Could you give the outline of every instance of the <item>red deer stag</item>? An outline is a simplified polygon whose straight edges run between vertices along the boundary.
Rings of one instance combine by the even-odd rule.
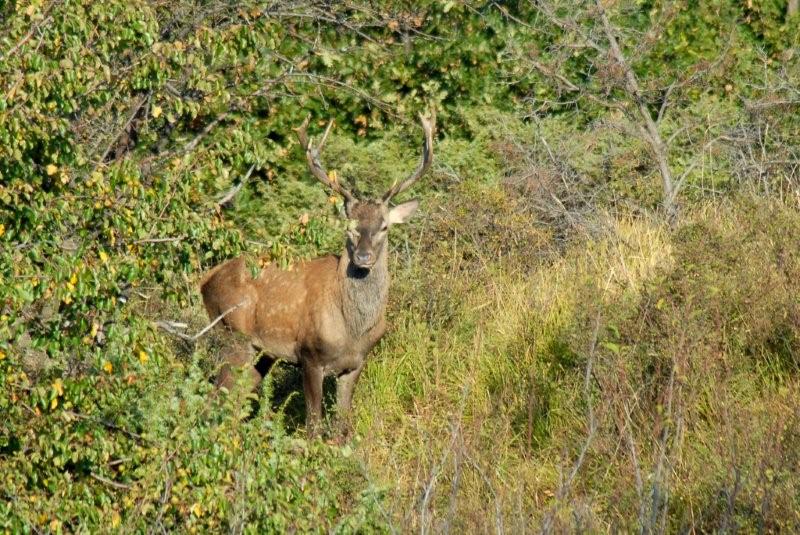
[[[296,130],[312,175],[328,188],[344,197],[345,213],[349,221],[345,247],[341,255],[330,255],[297,264],[287,271],[269,265],[256,278],[252,278],[242,257],[230,260],[212,269],[202,280],[201,290],[205,307],[211,320],[221,317],[226,342],[223,352],[224,363],[216,380],[219,387],[233,388],[238,373],[244,373],[249,387],[255,389],[275,361],[280,359],[302,367],[308,433],[313,434],[318,431],[322,410],[322,389],[324,375],[335,375],[337,379],[337,411],[340,422],[346,424],[355,385],[364,367],[367,354],[385,332],[385,313],[389,284],[387,235],[390,226],[407,221],[418,207],[417,199],[392,207],[389,201],[417,181],[432,166],[434,117],[427,119],[420,115],[424,136],[422,159],[415,171],[406,179],[394,185],[379,199],[358,199],[336,179],[329,176],[319,158],[332,123],[327,128],[317,147],[307,136],[308,119]]]

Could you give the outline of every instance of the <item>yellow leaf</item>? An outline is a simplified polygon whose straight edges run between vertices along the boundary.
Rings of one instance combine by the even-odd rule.
[[[46,172],[48,176],[52,176],[58,172],[58,168],[57,166],[53,164],[49,164],[46,168]]]
[[[0,350],[0,361],[4,360],[6,357],[6,353],[4,351]]]
[[[100,251],[99,253],[99,257],[102,262],[105,263],[108,261],[108,255],[104,251]]]
[[[50,403],[50,410],[54,410],[58,405],[58,398],[56,397],[57,398],[53,398]]]
[[[90,337],[92,338],[96,337],[97,333],[99,329],[99,325],[97,322],[93,322],[92,325],[90,333]]]
[[[113,371],[113,364],[108,361],[105,361],[102,367],[102,368],[107,374],[111,374]]]
[[[112,513],[111,524],[113,528],[115,528],[119,527],[121,523],[121,517],[119,513],[120,512],[115,511]]]
[[[193,515],[197,517],[201,517],[203,513],[201,505],[199,503],[195,503],[191,506],[190,510]]]
[[[4,224],[0,224],[0,238],[5,232],[5,228]]]
[[[148,355],[145,351],[141,350],[140,350],[138,355],[139,359],[139,360],[142,364],[146,364],[149,360],[149,356]]]
[[[154,118],[158,118],[162,113],[162,108],[159,106],[153,106],[151,113]]]
[[[61,183],[66,185],[70,181],[69,177],[66,172],[62,171],[60,175],[60,179]]]
[[[338,180],[338,178],[336,170],[332,170],[328,172],[328,176],[329,180],[333,183],[336,183]]]
[[[77,277],[77,273],[73,273],[71,276],[70,280],[70,284],[75,285],[76,284],[78,279]]]
[[[52,386],[53,389],[59,397],[64,395],[63,384],[61,379],[57,378],[54,382]]]

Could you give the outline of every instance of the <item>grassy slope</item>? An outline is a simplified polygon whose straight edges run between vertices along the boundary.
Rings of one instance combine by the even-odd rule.
[[[667,528],[717,529],[735,525],[749,529],[798,529],[798,401],[798,249],[783,238],[800,225],[796,212],[780,204],[743,198],[690,207],[676,230],[647,219],[608,214],[596,216],[591,231],[575,230],[565,248],[557,248],[547,228],[524,216],[526,201],[496,175],[480,175],[491,165],[458,167],[463,154],[490,154],[490,144],[481,139],[469,148],[443,142],[439,149],[440,169],[455,169],[462,182],[453,181],[425,204],[425,216],[407,236],[396,241],[390,332],[373,357],[357,394],[359,449],[375,481],[389,488],[396,526],[514,531],[546,523],[558,529]]]

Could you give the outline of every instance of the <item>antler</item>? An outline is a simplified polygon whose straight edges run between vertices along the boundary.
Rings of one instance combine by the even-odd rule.
[[[299,128],[294,129],[297,133],[301,146],[305,152],[308,165],[310,170],[315,177],[325,185],[343,196],[349,203],[355,200],[353,195],[337,181],[329,178],[326,170],[320,161],[320,155],[333,124],[332,118],[328,124],[320,142],[317,146],[313,146],[313,140],[309,140],[307,133],[307,129],[310,119],[309,115]]]
[[[393,197],[409,187],[423,175],[425,174],[432,164],[433,156],[433,131],[435,127],[435,113],[431,112],[431,117],[427,120],[421,113],[419,116],[424,133],[424,139],[422,159],[413,173],[403,181],[399,183],[395,183],[383,196],[382,201],[387,202]]]

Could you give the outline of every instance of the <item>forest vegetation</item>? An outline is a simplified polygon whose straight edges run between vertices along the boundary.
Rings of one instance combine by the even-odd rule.
[[[364,1],[264,0],[0,0],[0,533],[184,532],[198,533],[349,533],[800,532],[800,25],[797,0]],[[197,285],[208,268],[239,254],[282,265],[343,250],[342,202],[310,176],[294,130],[310,115],[309,133],[317,135],[334,119],[325,154],[328,169],[360,193],[376,195],[414,169],[422,145],[417,113],[437,114],[433,168],[398,201],[421,199],[414,219],[391,234],[389,331],[372,353],[354,395],[354,437],[341,445],[330,432],[308,438],[299,371],[278,364],[251,401],[217,394],[212,381],[220,366],[218,334],[208,326]],[[325,399],[331,414],[333,385],[327,382]]]

